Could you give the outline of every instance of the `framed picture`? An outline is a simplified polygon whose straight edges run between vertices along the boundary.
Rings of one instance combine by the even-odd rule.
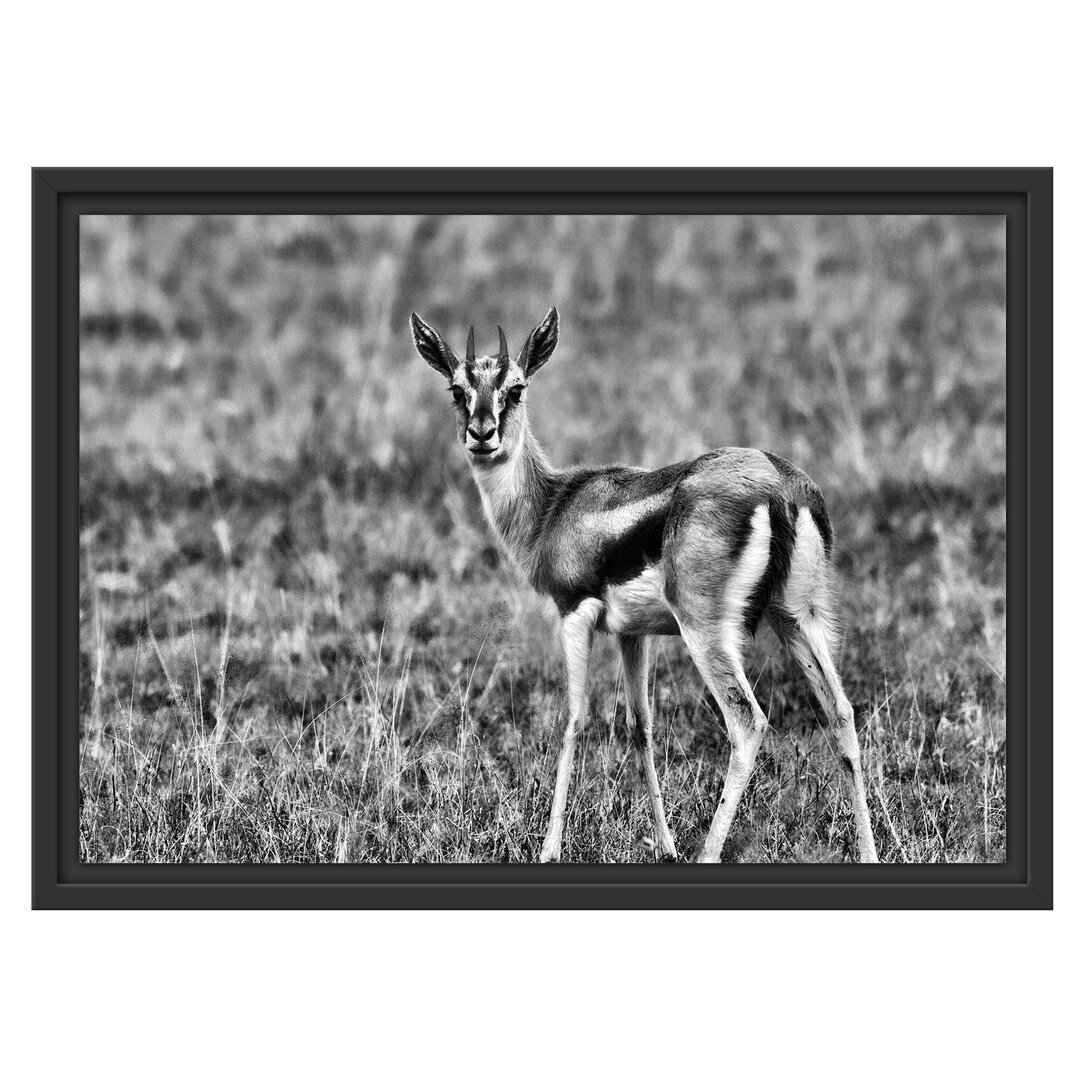
[[[34,379],[33,902],[36,907],[1051,907],[1051,502],[1052,174],[1049,169],[745,170],[42,170],[33,173]]]

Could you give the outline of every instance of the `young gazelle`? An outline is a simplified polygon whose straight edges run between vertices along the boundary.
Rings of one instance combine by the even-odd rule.
[[[558,860],[578,729],[586,709],[589,653],[595,631],[617,635],[625,673],[629,726],[643,770],[661,849],[673,859],[677,853],[666,819],[651,746],[652,720],[647,689],[648,634],[681,635],[722,713],[731,744],[730,761],[720,801],[704,843],[700,861],[718,862],[768,724],[744,672],[742,652],[764,617],[798,660],[825,712],[854,810],[861,861],[877,861],[852,710],[833,663],[835,629],[830,573],[832,533],[821,492],[805,474],[783,458],[753,449],[726,448],[653,471],[619,466],[553,468],[532,435],[526,415],[525,388],[556,349],[559,327],[558,312],[552,307],[512,361],[501,326],[497,356],[476,356],[471,328],[463,361],[415,312],[410,321],[417,351],[447,380],[456,405],[458,436],[466,450],[487,516],[512,561],[537,590],[553,599],[560,616],[569,692],[569,714],[558,765],[553,807],[540,861]]]

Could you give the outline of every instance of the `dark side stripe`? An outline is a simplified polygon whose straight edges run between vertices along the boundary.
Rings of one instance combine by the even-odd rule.
[[[664,531],[669,509],[665,507],[641,518],[631,528],[611,543],[603,546],[599,553],[597,576],[604,587],[622,584],[643,573],[649,564],[657,562],[661,557]]]
[[[586,574],[567,588],[555,589],[552,594],[561,615],[575,609],[585,598],[602,597],[608,588],[620,585],[638,576],[661,558],[668,511],[666,507],[641,518],[628,530],[600,545],[593,563]]]
[[[768,508],[771,532],[769,557],[765,572],[758,582],[745,605],[743,619],[744,628],[751,637],[755,633],[762,617],[771,600],[782,588],[789,574],[791,559],[796,537],[796,524],[798,509],[794,503],[780,498],[771,498],[768,503]]]

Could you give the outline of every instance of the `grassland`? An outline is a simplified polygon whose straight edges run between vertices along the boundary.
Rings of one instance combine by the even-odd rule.
[[[759,445],[802,464],[824,488],[833,518],[845,626],[840,668],[861,721],[875,834],[884,862],[1001,861],[1005,853],[1005,525],[1004,224],[994,218],[83,218],[81,233],[81,616],[80,847],[84,861],[535,861],[546,824],[562,718],[561,670],[549,610],[516,581],[487,532],[438,379],[412,352],[406,317],[414,308],[459,343],[473,321],[481,347],[492,348],[496,321],[508,329],[513,349],[552,302],[563,312],[563,344],[530,393],[532,426],[559,464],[624,460],[653,467],[723,445]],[[771,728],[725,855],[733,860],[829,862],[853,858],[851,824],[811,697],[765,630],[751,666]],[[653,860],[647,807],[625,731],[616,649],[602,640],[568,814],[564,859],[589,862]],[[655,651],[658,772],[674,835],[684,857],[695,854],[718,798],[729,748],[682,643],[670,639]]]

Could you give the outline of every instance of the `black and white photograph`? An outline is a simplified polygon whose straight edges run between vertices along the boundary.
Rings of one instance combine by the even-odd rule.
[[[79,693],[78,858],[84,864],[784,863],[999,864],[1006,860],[1006,222],[1001,214],[145,214],[81,214],[78,224]]]
[[[1055,1076],[1070,1059],[1077,909],[1069,771],[1080,752],[1070,713],[1080,576],[1070,571],[1079,534],[1075,288],[1075,36],[1060,4],[591,5],[190,3],[181,9],[112,1],[12,8],[5,85],[3,424],[5,780],[5,1058],[30,1076],[199,1078],[583,1076],[813,1076],[855,1064],[878,1079]]]

